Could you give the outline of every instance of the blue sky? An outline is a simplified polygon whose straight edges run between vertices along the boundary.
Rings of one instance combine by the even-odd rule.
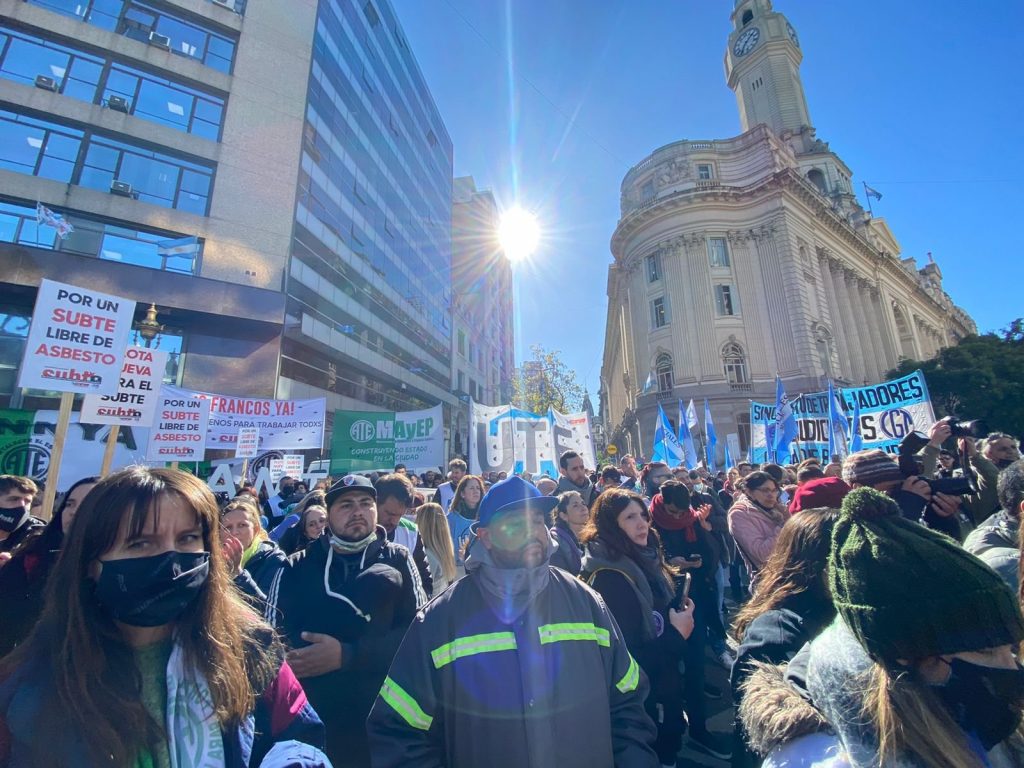
[[[676,140],[725,138],[741,132],[735,98],[725,83],[723,61],[732,0],[391,0],[455,144],[455,176],[471,175],[504,205],[517,201],[538,213],[546,236],[532,263],[518,267],[517,360],[536,342],[559,351],[593,396],[598,389],[607,301],[605,293],[610,238],[618,219],[619,184],[628,168],[662,145]],[[873,209],[889,223],[906,255],[925,263],[929,250],[942,268],[946,291],[975,318],[981,332],[997,329],[1024,314],[1021,209],[1024,157],[1024,79],[1018,66],[1024,47],[1024,2],[968,3],[952,0],[863,0],[858,3],[776,0],[774,9],[785,14],[799,33],[804,54],[802,76],[813,125],[852,169],[857,189],[865,180],[884,195]]]

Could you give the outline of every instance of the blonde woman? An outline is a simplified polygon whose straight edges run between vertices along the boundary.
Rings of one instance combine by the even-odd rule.
[[[287,555],[277,544],[270,540],[261,523],[259,510],[254,499],[248,495],[240,495],[228,503],[221,512],[221,524],[225,537],[236,539],[241,550],[241,557],[237,564],[239,570],[244,570],[252,580],[264,597],[274,577],[284,565]],[[248,591],[243,580],[239,586]]]
[[[432,596],[438,595],[457,579],[457,573],[453,545],[446,517],[441,506],[436,503],[425,503],[416,510],[416,523],[428,560],[433,582]]]

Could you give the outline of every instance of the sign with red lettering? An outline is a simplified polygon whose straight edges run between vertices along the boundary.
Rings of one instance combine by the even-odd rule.
[[[195,397],[181,397],[169,387],[163,387],[156,402],[157,410],[156,420],[151,431],[146,457],[147,461],[203,461],[210,410],[210,401]]]
[[[318,449],[322,448],[325,416],[325,398],[302,400],[280,400],[216,394],[165,386],[163,391],[187,398],[198,398],[210,401],[210,418],[207,440],[208,448],[234,450],[241,427],[254,427],[259,430],[260,440],[259,450],[263,452],[293,449]]]
[[[82,399],[81,422],[91,424],[107,424],[125,426],[151,426],[156,416],[156,403],[167,364],[168,352],[139,347],[131,346],[126,349],[117,393],[113,395],[87,395]]]
[[[118,391],[124,351],[131,329],[135,308],[135,301],[50,280],[43,279],[39,289],[19,377],[19,387],[26,388],[114,396]]]
[[[241,427],[238,432],[235,454],[235,458],[255,458],[259,449],[259,431],[258,427]]]

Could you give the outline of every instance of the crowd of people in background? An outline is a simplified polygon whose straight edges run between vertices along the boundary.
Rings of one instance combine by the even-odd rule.
[[[1024,467],[1015,438],[997,432],[978,442],[937,421],[913,457],[869,449],[826,462],[813,458],[791,464],[741,462],[718,473],[623,456],[616,463],[592,468],[573,450],[559,456],[558,476],[471,472],[459,457],[439,470],[352,474],[307,485],[301,478],[281,477],[273,496],[244,482],[235,497],[218,499],[202,481],[182,471],[137,467],[76,481],[61,497],[48,522],[31,514],[41,489],[28,477],[0,475],[0,766],[446,766],[674,766],[683,744],[742,768],[902,766],[980,768],[1024,765],[1024,687],[1020,520],[1024,507]],[[735,707],[734,729],[728,733],[709,728],[708,701],[728,694]],[[728,670],[730,691],[717,691],[707,678],[711,664]]]

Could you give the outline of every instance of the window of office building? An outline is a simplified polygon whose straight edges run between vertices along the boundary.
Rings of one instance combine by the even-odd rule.
[[[657,297],[651,301],[650,307],[651,309],[651,328],[658,329],[667,326],[670,321],[670,315],[668,303],[666,297]]]
[[[656,369],[658,388],[659,392],[670,392],[674,386],[674,379],[673,358],[667,353],[661,353],[656,360]]]
[[[748,380],[746,363],[744,351],[738,343],[730,342],[723,347],[722,352],[722,357],[724,369],[727,381],[731,384],[745,384]]]
[[[659,253],[649,254],[646,258],[647,274],[648,283],[652,283],[661,279],[661,261]]]
[[[739,315],[738,302],[734,285],[715,285],[715,291],[716,311],[719,317]]]
[[[93,101],[102,70],[103,60],[48,41],[6,28],[0,29],[0,77],[29,85],[46,83],[45,78],[49,78],[59,93],[89,102]]]
[[[138,117],[159,123],[215,141],[219,139],[220,129],[223,118],[224,100],[220,98],[120,64],[113,64],[110,69],[102,95],[103,102],[108,105],[111,96],[122,97],[127,103],[129,112]]]
[[[81,131],[6,111],[0,109],[0,167],[23,174],[37,176],[63,182],[71,182],[75,171],[75,165],[83,135]]]

